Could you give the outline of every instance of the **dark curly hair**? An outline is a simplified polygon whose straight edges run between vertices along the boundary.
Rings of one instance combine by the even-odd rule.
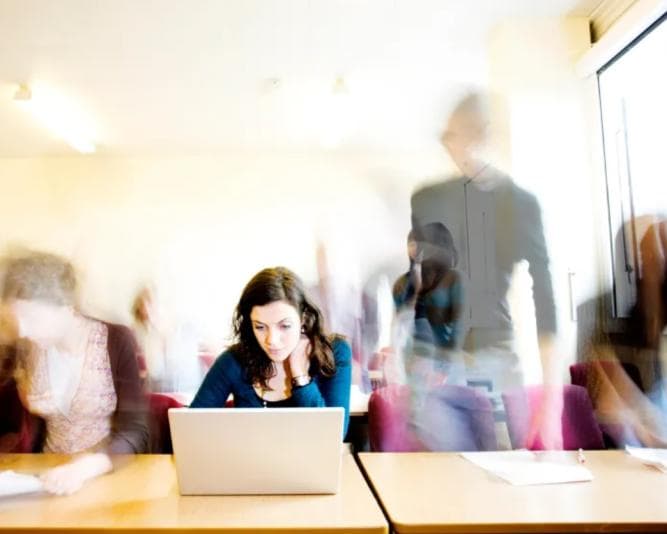
[[[302,332],[309,338],[311,349],[309,374],[312,376],[316,374],[332,377],[335,372],[335,364],[332,345],[332,338],[324,333],[323,318],[319,309],[306,295],[302,282],[293,272],[284,267],[275,267],[262,270],[253,277],[244,288],[233,317],[233,329],[236,342],[231,348],[245,372],[245,378],[251,383],[267,388],[267,381],[275,374],[272,362],[258,343],[253,330],[250,315],[253,308],[278,301],[285,301],[296,309],[302,320]]]
[[[435,222],[420,226],[413,227],[408,235],[408,240],[413,240],[418,243],[423,253],[422,266],[422,291],[427,292],[440,282],[448,271],[455,268],[458,262],[458,255],[451,232],[443,223]],[[410,267],[412,269],[413,260],[411,258]]]

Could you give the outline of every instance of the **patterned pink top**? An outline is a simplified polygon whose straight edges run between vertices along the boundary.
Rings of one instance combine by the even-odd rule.
[[[19,361],[16,377],[18,389],[27,409],[32,413],[44,419],[46,423],[46,439],[43,452],[49,452],[71,454],[93,449],[108,439],[111,433],[111,420],[117,404],[117,398],[114,386],[107,346],[108,331],[106,325],[94,320],[88,339],[80,380],[67,413],[63,413],[54,399],[50,386],[47,351],[38,347],[28,352]]]

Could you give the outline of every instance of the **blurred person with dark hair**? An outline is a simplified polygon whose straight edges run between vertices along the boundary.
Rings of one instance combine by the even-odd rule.
[[[627,445],[657,447],[667,446],[667,398],[664,385],[664,341],[667,306],[667,264],[665,259],[667,251],[667,223],[653,215],[643,215],[631,219],[620,226],[614,238],[614,269],[637,283],[636,301],[632,303],[621,299],[618,286],[580,305],[578,310],[579,360],[576,380],[587,388],[599,423],[609,444],[621,448]],[[611,303],[615,300],[617,318],[623,318],[624,328],[612,331],[608,327],[608,319],[611,314]],[[638,255],[630,245],[639,241]]]
[[[640,241],[641,272],[638,282],[638,313],[642,320],[645,346],[657,352],[660,348],[661,341],[667,322],[667,220],[662,219],[657,221],[650,225]]]
[[[351,378],[351,352],[349,344],[342,337],[325,333],[321,312],[306,293],[302,282],[293,272],[283,267],[260,270],[245,286],[234,313],[233,325],[236,342],[218,358],[209,371],[191,404],[193,408],[224,407],[229,395],[233,394],[235,407],[275,408],[286,407],[343,407],[345,412],[344,434],[348,427]]]
[[[513,324],[507,297],[515,265],[526,259],[533,282],[533,295],[541,360],[545,385],[559,385],[561,371],[553,347],[556,324],[555,307],[540,208],[537,199],[530,193],[516,185],[511,178],[491,165],[484,154],[488,136],[489,120],[486,98],[472,92],[460,100],[448,118],[441,140],[462,176],[416,190],[411,199],[413,228],[418,228],[434,222],[443,223],[451,232],[461,260],[459,266],[466,279],[466,311],[469,315],[469,327],[462,347],[471,356],[467,358],[469,379],[474,378],[490,383],[495,394],[523,385],[520,364],[514,345]],[[562,447],[562,437],[557,426],[562,408],[562,397],[547,395],[547,399],[534,424],[543,435],[543,442],[555,448]],[[558,386],[548,390],[558,392]]]
[[[658,405],[664,416],[667,415],[667,387],[665,365],[667,365],[667,219],[658,219],[650,225],[640,241],[640,247],[641,269],[638,281],[638,300],[635,310],[638,326],[641,331],[642,345],[648,352],[652,365],[651,371],[653,380],[650,386],[649,396]]]
[[[663,408],[653,403],[634,381],[616,355],[614,346],[610,344],[596,344],[591,346],[588,354],[586,387],[592,402],[597,420],[610,446],[622,448],[626,445],[663,448],[667,446],[667,419]]]
[[[86,481],[113,469],[109,454],[129,454],[145,452],[148,436],[144,399],[137,367],[137,349],[133,334],[125,327],[106,323],[83,315],[76,306],[76,276],[73,266],[66,260],[53,254],[33,253],[8,260],[2,294],[3,300],[15,324],[19,343],[13,372],[20,400],[35,422],[29,445],[31,450],[74,455],[70,462],[47,471],[42,476],[46,491],[59,494],[67,494],[77,491]]]
[[[462,368],[457,369],[454,360],[462,342],[463,287],[461,274],[455,269],[458,259],[451,234],[442,223],[432,223],[411,230],[408,236],[408,253],[411,268],[395,282],[393,289],[394,302],[399,315],[405,310],[414,316],[413,336],[407,354],[406,368],[418,366],[427,371],[422,378],[432,383],[452,383],[465,382]]]

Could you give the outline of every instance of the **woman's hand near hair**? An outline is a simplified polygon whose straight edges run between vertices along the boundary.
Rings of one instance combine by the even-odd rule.
[[[292,378],[300,376],[307,376],[309,375],[311,347],[310,342],[307,336],[302,335],[296,347],[289,357],[289,367]]]
[[[112,470],[112,464],[108,455],[104,453],[95,453],[91,454],[85,454],[66,464],[50,469],[42,474],[41,478],[44,484],[44,487],[47,492],[59,495],[69,495],[79,490],[86,481],[106,473]]]
[[[412,265],[410,273],[410,279],[412,283],[414,290],[414,294],[413,299],[416,299],[417,295],[421,292],[422,286],[422,269],[423,253],[421,250],[417,255]]]

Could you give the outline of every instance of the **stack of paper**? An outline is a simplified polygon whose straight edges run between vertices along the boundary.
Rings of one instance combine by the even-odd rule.
[[[633,456],[641,460],[644,464],[652,466],[657,468],[664,472],[667,472],[667,450],[665,449],[646,448],[626,446],[626,451]]]
[[[589,481],[593,479],[592,473],[585,467],[575,462],[575,458],[550,456],[544,453],[536,453],[524,450],[512,451],[484,452],[461,453],[463,457],[506,481],[514,485],[530,485],[563,483]]]
[[[20,474],[10,470],[5,471],[0,471],[0,497],[18,495],[43,491],[43,483],[39,478],[33,475]]]

